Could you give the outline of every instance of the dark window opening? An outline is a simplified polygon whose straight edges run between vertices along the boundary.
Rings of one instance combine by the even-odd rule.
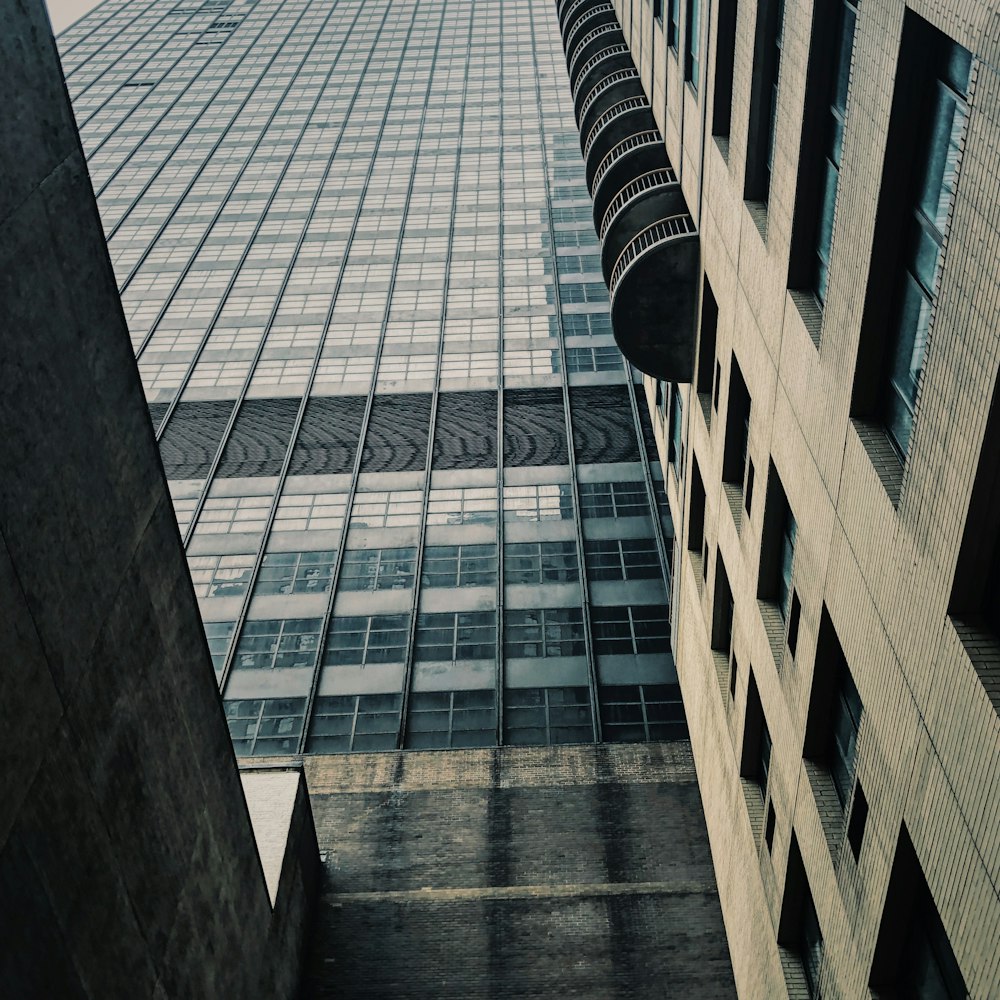
[[[700,84],[700,0],[687,0],[686,17],[687,43],[685,57],[685,80],[690,83],[693,89],[697,91]]]
[[[770,854],[773,850],[773,844],[776,822],[776,817],[773,802],[769,802],[764,837],[766,848]]]
[[[706,420],[710,421],[711,417],[708,402],[712,395],[719,309],[716,299],[706,276],[703,283],[697,372],[696,377],[696,389],[702,401],[702,406],[706,416]]]
[[[736,358],[732,356],[730,368],[729,390],[725,432],[722,477],[724,482],[738,487],[743,493],[747,476],[749,429],[751,413],[751,399]]]
[[[881,996],[905,997],[909,1000],[964,1000],[968,994],[964,980],[911,840],[904,825],[901,831],[891,872],[887,894],[875,950],[869,986]]]
[[[814,8],[797,188],[789,270],[789,287],[810,290],[821,304],[826,300],[836,198],[839,180],[856,16],[856,7],[848,0],[818,0]]]
[[[867,801],[860,782],[856,786],[847,831],[847,840],[855,861],[859,858],[866,826],[868,811]]]
[[[705,536],[705,519],[706,495],[697,459],[692,460],[692,470],[688,519],[688,547],[690,551],[702,553]]]
[[[852,415],[881,425],[902,461],[907,456],[943,261],[943,248],[958,180],[961,144],[967,118],[972,55],[908,9],[905,14],[881,184],[852,401]]]
[[[715,73],[712,122],[712,134],[718,139],[728,140],[731,129],[732,96],[738,2],[734,0],[720,0],[718,14]]]
[[[758,585],[758,598],[775,604],[783,620],[787,620],[790,607],[795,548],[797,536],[797,525],[788,503],[781,481],[772,462],[769,471]]]
[[[746,200],[767,203],[774,155],[780,61],[781,54],[784,7],[783,0],[764,0],[758,8],[753,69],[744,196]]]
[[[797,593],[793,589],[790,610],[788,618],[787,637],[787,644],[789,651],[794,659],[796,653],[801,611],[801,604]]]
[[[789,853],[788,866],[779,922],[778,943],[789,951],[799,961],[809,997],[819,997],[819,981],[823,950],[823,937],[797,840],[793,833]]]

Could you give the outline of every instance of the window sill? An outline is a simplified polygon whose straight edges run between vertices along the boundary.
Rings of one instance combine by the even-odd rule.
[[[696,393],[699,404],[704,417],[707,430],[711,433],[712,419],[712,401],[710,392],[697,391]]]
[[[803,762],[831,858],[835,864],[844,839],[845,825],[845,814],[840,802],[832,777],[828,769],[816,761],[805,759]]]
[[[804,964],[800,955],[795,951],[785,946],[779,945],[779,953],[783,973],[789,998],[809,998],[813,996],[805,971]]]
[[[814,293],[801,289],[789,289],[789,293],[814,347],[818,350],[820,345],[823,319],[823,310]]]
[[[736,529],[738,536],[741,530],[743,511],[743,493],[741,484],[733,483],[723,481],[723,487]]]
[[[721,698],[724,706],[726,706],[729,700],[728,694],[729,686],[729,657],[724,651],[713,649],[712,654]]]
[[[714,135],[713,139],[724,161],[728,167],[730,152],[730,136],[726,135]]]
[[[757,603],[767,636],[776,670],[780,673],[782,668],[785,649],[786,623],[780,612],[777,604],[771,601],[758,599]]]
[[[752,778],[741,778],[740,780],[754,844],[760,844],[764,825],[765,801],[759,784]]]
[[[888,434],[882,425],[860,419],[852,418],[851,422],[893,506],[898,508],[901,494],[904,466],[891,442]]]
[[[949,621],[966,653],[996,713],[1000,717],[1000,638],[980,623],[960,620],[949,616]]]
[[[757,230],[762,240],[766,246],[767,241],[768,219],[768,206],[766,202],[761,201],[747,200],[744,203]]]

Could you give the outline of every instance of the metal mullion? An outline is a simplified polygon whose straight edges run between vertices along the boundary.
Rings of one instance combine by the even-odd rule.
[[[188,126],[147,181],[122,218],[107,237],[108,242],[117,231],[124,219],[147,191],[172,156],[191,133],[203,114],[232,79],[242,63],[254,50],[257,43],[265,34],[269,26],[282,12],[282,8],[276,8],[254,37],[248,41],[242,53],[225,78],[203,104],[196,116],[192,117]],[[224,50],[225,43],[221,43],[211,54],[178,94],[174,101],[138,140],[133,148],[95,192],[95,200],[99,200],[110,184],[128,164],[135,153],[139,150],[193,86],[218,53]],[[247,94],[236,113],[220,132],[220,137],[206,156],[206,163],[228,133],[233,121],[254,94],[261,79],[270,70],[285,44],[295,31],[308,10],[308,3],[304,3],[301,11],[288,32],[276,46],[271,58],[251,86],[247,88]],[[88,163],[110,139],[120,126],[120,122],[87,156]]]
[[[88,34],[82,37],[68,49],[64,52],[59,52],[60,62],[65,63],[69,55],[77,46],[91,39],[95,33],[104,33],[103,29],[110,24],[119,14],[124,13],[131,4],[126,1],[103,21],[89,30]],[[103,51],[116,35],[109,32],[106,36],[103,44],[79,63],[64,70],[64,76],[68,86],[72,76],[86,65],[89,61]],[[156,6],[157,0],[153,0],[138,16],[141,16]],[[84,15],[78,21],[99,9],[98,7]],[[79,22],[74,22],[64,32],[75,26]]]
[[[646,741],[650,743],[651,739],[650,727],[645,697],[644,687],[641,683],[637,685],[639,690],[639,697],[642,716]]]
[[[447,311],[458,186],[465,115],[465,98],[467,91],[470,59],[466,59],[462,93],[462,110],[459,121],[459,134],[452,185],[450,237],[445,262],[445,278],[434,384],[431,401],[425,462],[425,475],[417,549],[414,568],[414,585],[406,649],[400,718],[397,734],[397,748],[404,748],[410,693],[413,678],[414,650],[417,618],[419,613],[423,559],[426,543],[426,531],[437,414],[440,392],[440,376]],[[437,64],[444,24],[444,14],[448,4],[442,3],[442,19],[439,25],[421,119],[414,166],[406,201],[407,212],[417,172],[417,167],[427,109],[433,88],[434,72]],[[475,5],[469,4],[468,44],[471,44]],[[405,224],[405,213],[399,242],[401,247]],[[461,558],[461,547],[459,546],[459,566]],[[397,250],[396,267],[400,256]]]
[[[188,18],[178,22],[177,29],[163,39],[159,47],[151,51],[141,63],[133,69],[130,78],[139,71],[164,48],[165,44],[173,38],[182,27],[188,24],[202,12],[193,10]],[[105,108],[115,95],[120,92],[121,83],[118,90],[108,96],[103,103],[92,112],[82,121],[78,123],[78,131],[82,132],[88,123]],[[158,27],[163,25],[171,15],[169,12],[164,15],[144,33],[133,41],[130,50],[134,49]],[[89,90],[95,85],[114,67],[113,63],[86,84],[86,86],[74,98],[74,103],[86,95]],[[183,51],[186,56],[195,43]],[[172,69],[183,56],[182,54],[173,64]],[[133,108],[143,101],[148,94],[147,93]]]
[[[495,533],[497,548],[497,604],[495,646],[496,667],[495,688],[497,746],[504,746],[505,636],[505,590],[504,555],[505,533],[504,490],[504,391],[505,387],[504,368],[504,234],[503,210],[504,200],[504,69],[503,48],[502,43],[498,56],[499,129],[498,212],[498,316],[497,349],[498,385],[497,398],[497,525]],[[500,39],[504,38],[504,6],[502,2],[498,7]]]
[[[325,333],[317,345],[310,374],[304,389],[276,486],[264,531],[258,549],[247,592],[234,631],[233,640],[227,654],[219,684],[220,691],[224,691],[227,685],[239,638],[245,625],[255,583],[257,579],[290,463],[305,410],[309,402],[312,385],[325,342]],[[245,400],[256,364],[260,357],[269,331],[278,310],[282,294],[287,286],[288,279],[297,261],[304,239],[327,177],[332,169],[336,153],[350,114],[349,109],[343,120],[336,144],[329,157],[326,171],[317,187],[310,210],[297,243],[270,316],[262,339],[245,382],[241,395],[231,416],[216,455],[197,508],[199,514],[221,459],[227,438],[234,424],[240,404]],[[363,419],[362,432],[356,454],[351,488],[349,492],[342,532],[330,585],[330,596],[321,624],[317,661],[310,693],[307,697],[306,720],[310,715],[318,676],[320,672],[319,661],[325,642],[326,634],[343,558],[344,545],[349,527],[351,509],[355,492],[358,469],[363,449],[364,431],[367,425],[377,371],[377,364],[373,374],[372,389]],[[359,75],[351,105],[352,110],[366,72],[371,64],[380,35],[388,16],[388,7],[383,14],[380,30],[376,35],[364,68]],[[348,256],[346,251],[341,261],[325,323],[328,331]],[[318,95],[314,109],[318,104],[336,65],[336,59],[331,64],[326,80]],[[355,229],[364,203],[364,194],[363,190],[355,214]],[[377,145],[371,157],[365,189],[376,159]],[[391,98],[379,129],[380,136],[391,102]],[[306,729],[305,723],[300,738],[300,746],[304,744]],[[359,4],[355,19],[356,23],[365,5]],[[303,126],[303,135],[312,113]],[[342,52],[349,33],[341,45]],[[190,541],[186,537],[185,546]],[[397,80],[400,71],[397,67]]]
[[[331,578],[330,592],[322,620],[320,635],[320,653],[324,648],[338,587],[344,551],[363,453],[365,439],[370,418],[377,380],[379,363],[383,348],[395,277],[395,264],[374,361],[374,368],[362,420],[361,430],[351,475],[351,483],[346,499],[344,524]],[[266,545],[293,451],[321,357],[349,254],[350,242],[344,253],[325,322],[325,331],[317,348],[312,368],[303,393],[302,403],[294,425],[272,504],[268,522],[258,555],[258,560]],[[393,106],[390,95],[378,128],[378,137],[369,162],[368,171],[355,214],[353,234],[356,230],[363,207],[368,184],[375,165],[385,123]],[[308,734],[308,724],[311,718],[321,671],[319,655],[307,698],[304,723],[299,742],[299,753],[303,752]],[[374,45],[358,78],[352,105],[358,93],[375,51]],[[415,4],[403,48],[404,55],[416,22],[417,4]],[[412,173],[403,213],[399,239],[401,242],[405,229],[405,215],[413,185]],[[317,202],[334,160],[336,147],[331,155],[323,181],[318,186],[314,206]],[[243,607],[234,637],[241,631],[249,605],[249,599]],[[404,59],[400,58],[397,64],[392,88],[393,92],[402,70]],[[224,666],[230,667],[236,644],[235,638]],[[338,141],[345,131],[350,112],[344,117]],[[230,670],[226,670],[220,684],[220,690],[224,690]],[[389,12],[388,5],[384,10],[382,21],[383,28]],[[419,141],[414,156],[414,174],[419,150]],[[301,244],[301,239],[291,265],[295,264]],[[427,98],[425,94],[424,107],[426,112]],[[331,74],[335,66],[335,61],[331,66]],[[443,19],[439,27],[439,38]]]
[[[547,217],[553,273],[554,294],[558,329],[558,340],[562,379],[563,408],[566,431],[568,458],[574,502],[574,523],[577,546],[579,577],[582,595],[582,612],[591,701],[591,714],[594,739],[598,743],[603,742],[602,728],[598,709],[598,683],[596,661],[591,633],[589,582],[585,570],[584,543],[569,393],[569,379],[563,322],[561,296],[554,231],[551,209],[552,205],[546,143],[545,115],[540,111],[539,115],[543,180],[548,210]],[[532,54],[535,71],[535,86],[540,110],[543,105],[538,60],[537,47],[532,44]],[[533,42],[536,37],[534,11],[532,8],[532,30]]]

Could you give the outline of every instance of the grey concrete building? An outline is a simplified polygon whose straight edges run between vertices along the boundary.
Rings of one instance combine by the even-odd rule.
[[[675,530],[671,632],[739,992],[748,997],[994,997],[1000,994],[1000,775],[997,438],[998,302],[998,57],[995,4],[887,0],[801,2],[718,0],[564,0],[558,7],[617,342],[643,372]]]

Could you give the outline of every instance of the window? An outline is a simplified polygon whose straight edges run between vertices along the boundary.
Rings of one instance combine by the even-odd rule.
[[[210,497],[206,500],[196,526],[195,535],[202,535],[212,533],[261,533],[266,525],[272,502],[271,495],[243,497]]]
[[[689,82],[694,90],[699,89],[700,75],[700,0],[687,0],[686,15],[687,45],[685,57],[685,80]]]
[[[757,24],[754,54],[754,74],[752,86],[744,196],[746,200],[766,204],[768,200],[775,144],[778,90],[784,10],[784,0],[763,0],[757,8]]]
[[[823,607],[821,616],[803,751],[804,758],[818,765],[829,778],[844,814],[850,809],[856,769],[857,749],[863,706],[827,608]]]
[[[336,617],[331,619],[323,655],[323,667],[354,666],[363,666],[371,664],[400,663],[405,661],[410,617],[405,615],[354,616]]]
[[[497,721],[494,690],[490,689],[431,692],[412,692],[408,706],[405,745],[407,749],[432,748],[484,747],[496,745],[496,729]]]
[[[663,10],[663,4],[662,0],[653,0],[653,6],[652,10],[654,19],[656,19],[662,26]]]
[[[354,591],[397,589],[407,589],[413,586],[416,552],[415,547],[377,549],[351,550],[344,553],[339,586],[341,590]]]
[[[696,379],[696,388],[707,423],[711,426],[711,410],[709,401],[712,399],[713,377],[716,360],[716,342],[719,313],[718,305],[706,275],[703,283],[701,309],[701,319],[698,349],[698,361]]]
[[[667,32],[667,42],[669,46],[675,50],[678,48],[679,26],[679,6],[680,0],[666,0],[668,13]]]
[[[847,831],[847,841],[856,862],[859,858],[865,831],[868,812],[867,801],[860,782],[856,784]]]
[[[734,599],[725,565],[720,552],[716,552],[716,562],[715,593],[713,602],[711,648],[725,658],[727,666],[732,656],[733,643]]]
[[[614,580],[659,579],[661,575],[658,551],[653,538],[589,540],[584,545],[587,574],[589,580]]]
[[[254,554],[230,555],[187,556],[195,592],[199,597],[208,598],[245,595],[256,559]]]
[[[771,760],[772,744],[754,674],[751,669],[748,680],[748,689],[743,739],[740,758],[740,769],[741,777],[748,779],[760,793],[759,802],[766,801]],[[760,836],[760,827],[756,826],[756,836]]]
[[[644,684],[621,686],[603,685],[598,688],[603,739],[607,742],[643,742],[653,740],[665,740],[686,739],[688,733],[678,684]]]
[[[890,120],[855,379],[852,414],[881,424],[901,459],[908,453],[916,401],[943,262],[943,250],[957,184],[962,138],[967,118],[971,55],[908,9],[905,16]]]
[[[982,666],[983,652],[981,640],[983,631],[995,642],[1000,635],[1000,522],[995,514],[1000,507],[1000,380],[995,384],[952,587],[949,610],[976,668]]]
[[[283,494],[279,500],[272,531],[315,530],[338,530],[343,527],[347,499],[345,494]]]
[[[788,866],[779,920],[778,942],[784,952],[782,964],[790,994],[819,997],[819,981],[823,950],[823,937],[797,840],[793,833],[789,854]]]
[[[751,411],[751,399],[739,366],[733,354],[730,366],[729,392],[726,421],[722,477],[735,521],[739,527],[741,502],[746,486],[749,452],[748,448]]]
[[[589,690],[585,687],[552,687],[544,688],[507,689],[504,694],[504,742],[513,745],[549,745],[590,742],[594,739]]]
[[[712,134],[720,144],[726,154],[728,154],[728,141],[731,129],[732,96],[738,0],[719,0],[712,122]]]
[[[681,396],[678,384],[674,383],[671,386],[670,413],[668,435],[668,462],[673,470],[679,483],[683,469],[683,413]]]
[[[846,117],[848,90],[857,8],[850,0],[822,0],[814,5],[812,40],[810,51],[790,264],[789,286],[810,290],[821,304],[826,302],[834,217]]]
[[[495,487],[468,487],[459,489],[433,488],[429,492],[427,521],[428,525],[482,523],[497,523],[497,492]]]
[[[544,657],[583,656],[586,652],[581,608],[548,608],[535,610],[506,610],[504,617],[504,649],[506,657]]]
[[[235,622],[205,622],[204,626],[207,642],[212,661],[216,672],[221,672],[223,668],[230,641],[235,628]]]
[[[797,524],[789,506],[781,481],[772,462],[769,473],[758,587],[758,597],[774,605],[783,621],[787,621],[791,603],[794,556],[797,537]]]
[[[546,485],[505,486],[503,490],[504,522],[547,520],[552,519],[573,519],[572,487],[568,484],[550,484]]]
[[[670,632],[667,608],[660,605],[649,606],[621,606],[601,607],[595,606],[591,608],[591,623],[595,655],[609,655],[632,655],[668,652]]]
[[[576,544],[570,541],[509,543],[504,546],[504,579],[507,584],[545,584],[575,581],[579,579],[579,571]]]
[[[382,694],[326,696],[317,697],[310,727],[306,748],[308,753],[330,753],[342,751],[367,751],[395,749],[397,745],[402,697],[399,693]]]
[[[874,955],[869,986],[881,996],[896,996],[916,1000],[963,1000],[969,995],[961,972],[908,832],[904,826],[901,830],[891,871],[888,889]]]
[[[327,593],[331,586],[336,552],[328,551],[267,553],[264,557],[255,588],[255,595]]]
[[[446,546],[429,546],[425,548],[421,583],[423,587],[445,587],[494,586],[497,581],[497,549],[494,543],[487,544]]]
[[[278,699],[228,700],[224,703],[226,716],[236,756],[256,756],[294,754],[298,752],[299,739],[302,729],[306,702],[304,698]]]
[[[637,481],[605,483],[580,483],[579,488],[581,511],[584,518],[616,518],[649,516],[650,512],[644,483]]]
[[[496,656],[496,611],[466,612],[424,613],[417,616],[414,657],[417,662],[430,661],[455,662],[469,660],[494,660]]]
[[[234,669],[266,669],[313,668],[316,662],[322,618],[309,619],[255,620],[246,622],[239,639],[234,661]]]
[[[705,534],[706,496],[697,458],[692,460],[692,471],[690,493],[690,502],[688,516],[688,550],[701,555],[703,549]]]
[[[371,492],[358,492],[355,497],[351,513],[350,527],[366,527],[371,528],[413,526],[419,525],[422,508],[423,493],[418,490],[406,491]]]

